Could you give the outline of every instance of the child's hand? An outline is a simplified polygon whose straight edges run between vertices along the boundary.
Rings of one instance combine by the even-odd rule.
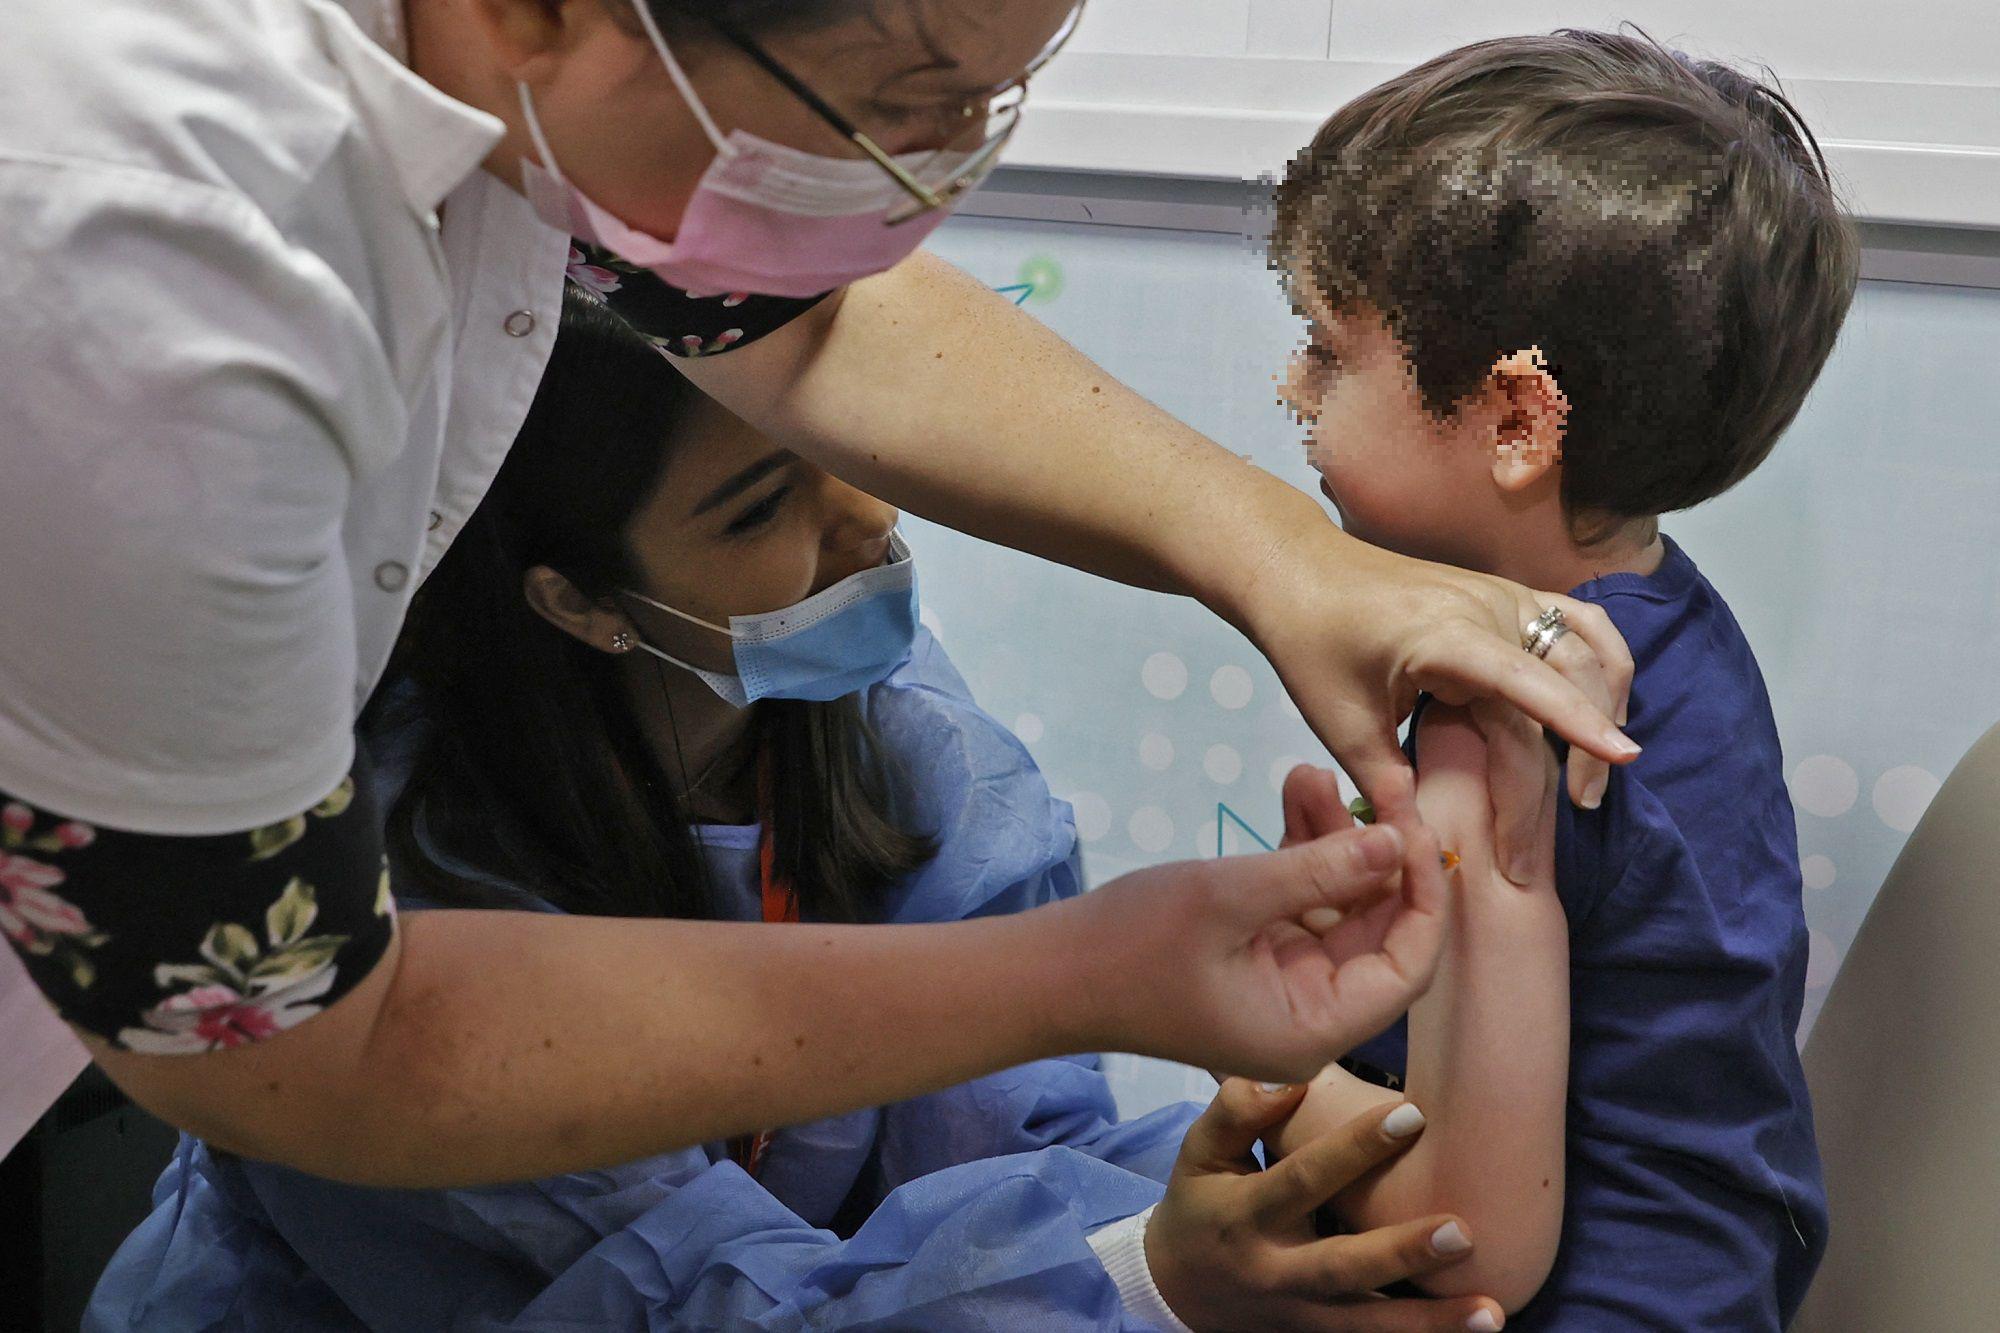
[[[1321,1136],[1266,1172],[1250,1153],[1260,1134],[1290,1115],[1301,1097],[1297,1086],[1274,1090],[1232,1078],[1188,1131],[1165,1197],[1152,1214],[1145,1239],[1147,1262],[1161,1298],[1195,1330],[1317,1330],[1326,1333],[1386,1333],[1390,1330],[1498,1330],[1504,1319],[1497,1304],[1482,1297],[1384,1301],[1371,1295],[1378,1288],[1460,1262],[1472,1248],[1457,1220],[1443,1214],[1354,1236],[1316,1237],[1311,1217],[1320,1204],[1415,1141],[1421,1126],[1402,1116],[1387,1132],[1387,1110],[1370,1111]]]

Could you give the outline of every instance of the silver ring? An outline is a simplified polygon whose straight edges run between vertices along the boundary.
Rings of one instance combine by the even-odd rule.
[[[1538,659],[1545,660],[1555,643],[1564,636],[1573,632],[1568,625],[1563,610],[1558,606],[1550,606],[1523,631],[1522,648]]]
[[[634,645],[631,635],[623,631],[618,631],[612,638],[610,646],[613,652],[622,653],[629,651]]]

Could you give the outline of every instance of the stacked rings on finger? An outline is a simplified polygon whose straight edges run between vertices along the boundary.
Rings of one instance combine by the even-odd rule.
[[[1538,659],[1545,659],[1557,641],[1572,631],[1568,625],[1563,610],[1558,606],[1550,606],[1526,628],[1522,637],[1522,647]]]

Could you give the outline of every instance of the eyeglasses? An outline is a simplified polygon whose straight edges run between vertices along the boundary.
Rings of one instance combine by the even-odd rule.
[[[914,163],[897,160],[738,27],[690,4],[684,11],[706,23],[880,167],[910,196],[909,203],[887,215],[886,223],[893,226],[955,204],[989,174],[1018,126],[1028,82],[1064,47],[1076,29],[1084,6],[1079,0],[1059,30],[1018,77],[958,109],[966,124],[956,138],[969,137],[974,119],[985,116],[983,138],[970,150],[937,149]]]

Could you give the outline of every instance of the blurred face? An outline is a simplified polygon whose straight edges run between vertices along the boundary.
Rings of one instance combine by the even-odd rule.
[[[730,617],[779,610],[885,560],[899,512],[774,444],[709,398],[691,395],[692,409],[676,430],[679,439],[654,491],[627,527],[624,537],[642,576],[635,590],[704,621],[727,626]],[[674,656],[720,672],[733,670],[729,637],[624,597],[619,603],[648,641]]]
[[[967,0],[878,0],[844,23],[750,34],[753,41],[889,154],[974,147],[985,138],[984,109],[993,95],[1016,82],[1064,24],[1076,0],[1013,0],[1003,5]],[[580,16],[569,52],[534,88],[536,104],[564,172],[579,188],[628,225],[661,238],[672,239],[693,189],[715,153],[624,0],[601,0],[601,14]],[[864,158],[861,150],[745,54],[696,21],[666,36],[722,135],[738,129],[792,148],[828,157]]]
[[[1376,313],[1366,310],[1343,314],[1321,309],[1310,319],[1308,339],[1294,355],[1282,384],[1281,399],[1308,428],[1307,453],[1346,531],[1373,544],[1421,558],[1477,567],[1481,536],[1493,498],[1489,461],[1478,441],[1476,425],[1459,412],[1440,420],[1425,407],[1404,348]]]

